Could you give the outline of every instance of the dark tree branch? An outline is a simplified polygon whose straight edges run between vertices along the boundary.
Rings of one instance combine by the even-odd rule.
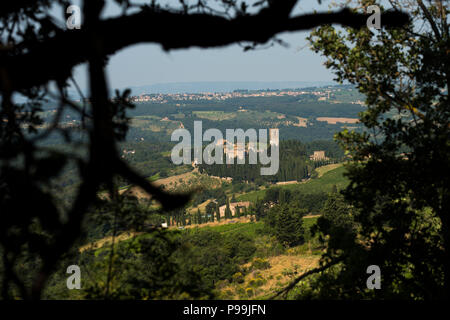
[[[259,43],[265,43],[278,33],[306,30],[325,24],[337,24],[348,27],[360,28],[366,26],[367,14],[354,13],[347,9],[332,13],[319,13],[305,14],[290,18],[285,15],[271,12],[269,8],[261,10],[259,14],[241,16],[231,19],[205,14],[187,14],[161,10],[144,9],[138,13],[100,21],[95,29],[97,40],[102,43],[102,53],[105,57],[131,45],[142,43],[159,43],[166,50],[194,47],[208,48],[224,46],[243,41]],[[0,81],[0,90],[3,91],[8,85],[11,90],[21,90],[46,83],[50,80],[64,80],[70,77],[73,67],[88,60],[90,48],[86,44],[91,37],[93,31],[90,26],[82,26],[81,30],[68,30],[60,33],[48,40],[36,44],[30,48],[29,52],[21,55],[11,55],[6,51],[1,54],[0,71],[8,75],[8,84],[2,77]],[[383,27],[395,27],[403,25],[409,21],[409,16],[402,12],[387,12],[382,14]]]
[[[439,42],[441,39],[441,35],[437,26],[431,14],[424,4],[422,0],[417,0],[417,2],[423,13],[426,18],[430,24],[431,27],[435,35]]]
[[[159,201],[166,210],[170,210],[175,209],[181,207],[187,203],[190,199],[190,194],[180,194],[168,193],[153,185],[153,184],[130,168],[127,164],[118,158],[117,157],[116,164],[117,172],[123,177],[130,181],[131,183],[140,187],[149,194]]]

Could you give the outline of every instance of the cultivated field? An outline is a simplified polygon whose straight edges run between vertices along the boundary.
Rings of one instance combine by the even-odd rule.
[[[307,120],[306,118],[296,117],[298,119],[298,123],[294,123],[293,126],[300,127],[305,127],[306,129],[307,125]]]
[[[221,111],[193,111],[194,114],[199,118],[201,118],[216,121],[224,120],[228,120],[236,117],[236,113],[227,112]]]
[[[315,119],[318,121],[324,121],[328,123],[328,124],[347,123],[358,123],[359,121],[359,119],[355,118],[348,118],[330,117],[319,117]]]
[[[327,165],[320,167],[316,168],[315,170],[318,174],[318,176],[319,178],[323,176],[325,173],[335,169],[343,165],[342,163],[336,163],[338,164],[333,164]]]

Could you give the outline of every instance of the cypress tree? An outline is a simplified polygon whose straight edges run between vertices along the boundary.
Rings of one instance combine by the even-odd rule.
[[[275,230],[275,234],[278,240],[285,245],[290,247],[298,245],[304,243],[304,231],[302,217],[303,213],[300,209],[286,205],[280,205],[280,211],[276,220]]]
[[[198,224],[202,224],[202,218],[201,213],[199,208],[198,207],[197,214],[197,222]]]
[[[216,213],[216,218],[219,223],[220,221],[220,209],[218,204],[216,201],[216,211],[215,209]]]
[[[238,206],[236,206],[235,211],[235,217],[238,217],[238,219],[241,215],[240,211],[240,207]]]
[[[225,219],[229,219],[233,216],[232,215],[230,208],[230,203],[228,197],[227,198],[226,202],[225,215]]]

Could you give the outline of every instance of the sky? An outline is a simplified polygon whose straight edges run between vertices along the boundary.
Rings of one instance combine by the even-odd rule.
[[[244,52],[242,47],[235,45],[213,49],[202,49],[194,48],[165,52],[156,44],[145,44],[133,46],[120,51],[110,59],[107,69],[109,85],[111,89],[149,85],[157,83],[179,82],[216,81],[331,81],[333,77],[332,73],[323,66],[325,59],[309,49],[305,38],[310,32],[283,33],[279,37],[289,44],[287,48],[280,45],[265,49]],[[296,12],[311,12],[314,8],[319,11],[327,10],[329,2],[323,1],[322,5],[318,5],[317,0],[303,0],[300,7],[296,7]],[[75,78],[83,90],[87,87],[86,64],[75,68]],[[118,10],[110,6],[106,8],[105,16],[114,16]]]

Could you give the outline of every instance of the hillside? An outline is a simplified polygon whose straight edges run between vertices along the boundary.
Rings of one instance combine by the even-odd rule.
[[[270,236],[263,222],[252,222],[248,220],[240,220],[243,222],[229,223],[223,223],[219,225],[205,225],[198,227],[181,230],[169,229],[177,237],[192,239],[199,237],[215,238],[215,235],[229,239],[246,239],[254,248],[240,264],[237,259],[232,265],[235,271],[226,278],[216,282],[214,289],[218,298],[223,299],[259,299],[271,296],[280,290],[297,276],[317,266],[322,249],[316,238],[310,237],[310,231],[316,222],[318,217],[305,217],[304,221],[307,237],[307,242],[301,245],[287,249],[280,246],[274,238]],[[80,248],[80,254],[88,254],[90,250],[97,256],[104,255],[110,251],[112,240],[111,236]],[[115,246],[125,247],[146,239],[151,238],[151,234],[143,233],[124,233],[115,238]],[[208,240],[202,245],[208,247],[215,245]],[[212,264],[207,268],[213,268]]]
[[[324,173],[325,169],[319,170],[320,178],[312,179],[302,183],[295,184],[281,185],[275,187],[278,188],[290,190],[296,193],[311,194],[322,192],[330,192],[335,185],[339,191],[340,190],[346,187],[348,183],[347,179],[344,177],[345,167],[341,165],[331,165],[337,167],[331,170]],[[237,200],[242,201],[250,201],[254,202],[258,199],[263,199],[268,189],[263,189],[261,190],[255,191],[244,194],[237,197]]]

